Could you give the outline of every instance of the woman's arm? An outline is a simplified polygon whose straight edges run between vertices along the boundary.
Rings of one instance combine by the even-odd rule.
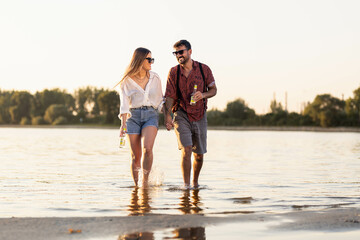
[[[127,113],[123,113],[125,114],[121,114],[120,117],[121,121],[120,132],[120,137],[124,135],[126,133],[127,129],[126,122],[128,115]]]
[[[127,118],[131,115],[130,110],[130,100],[128,96],[128,94],[126,94],[126,90],[125,90],[123,85],[120,85],[120,112],[119,117],[121,121],[120,132],[120,136],[124,136],[122,135],[125,134],[127,130],[126,123]]]

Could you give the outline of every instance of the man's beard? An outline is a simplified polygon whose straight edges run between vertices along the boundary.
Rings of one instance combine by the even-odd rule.
[[[184,64],[190,59],[185,57],[181,57],[179,58],[178,57],[178,61],[180,64]],[[184,60],[181,62],[180,61],[181,58]]]

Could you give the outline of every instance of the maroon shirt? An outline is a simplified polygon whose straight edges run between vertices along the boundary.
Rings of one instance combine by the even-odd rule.
[[[172,67],[168,75],[166,89],[165,93],[165,97],[169,97],[175,100],[173,111],[179,108],[177,101],[179,99],[180,107],[186,112],[188,116],[190,121],[198,121],[203,118],[206,107],[204,104],[208,100],[204,99],[199,101],[194,105],[190,105],[191,94],[193,93],[194,89],[194,85],[197,84],[197,91],[204,92],[204,81],[206,84],[206,88],[216,83],[210,68],[206,65],[201,63],[203,71],[205,77],[205,82],[202,75],[199,67],[199,63],[193,60],[193,68],[187,78],[184,74],[184,69],[180,66],[179,82],[179,86],[181,94],[177,96],[178,91],[176,90],[177,84],[177,70],[178,66]]]

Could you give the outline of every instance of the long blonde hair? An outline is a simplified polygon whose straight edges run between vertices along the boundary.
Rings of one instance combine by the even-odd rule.
[[[139,47],[134,52],[131,60],[130,63],[126,69],[124,74],[122,78],[114,87],[114,88],[118,85],[122,83],[128,76],[132,76],[137,75],[140,71],[142,64],[146,57],[151,51],[145,48]]]

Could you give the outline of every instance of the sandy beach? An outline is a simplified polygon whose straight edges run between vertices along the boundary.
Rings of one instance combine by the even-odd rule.
[[[360,209],[350,208],[345,209],[332,209],[321,211],[297,211],[281,214],[273,214],[269,213],[236,215],[224,217],[216,217],[200,215],[154,215],[119,217],[81,217],[59,218],[4,218],[0,219],[0,239],[12,240],[17,239],[39,240],[44,239],[119,239],[126,234],[144,232],[150,232],[168,229],[175,229],[201,227],[218,226],[217,232],[220,236],[222,227],[228,224],[236,224],[237,228],[233,230],[234,239],[236,239],[236,234],[240,231],[245,235],[250,235],[252,230],[259,232],[261,228],[263,233],[275,236],[284,232],[293,232],[299,234],[305,231],[309,234],[309,232],[325,232],[329,235],[333,234],[350,232],[360,237]],[[224,234],[233,234],[224,227]]]

